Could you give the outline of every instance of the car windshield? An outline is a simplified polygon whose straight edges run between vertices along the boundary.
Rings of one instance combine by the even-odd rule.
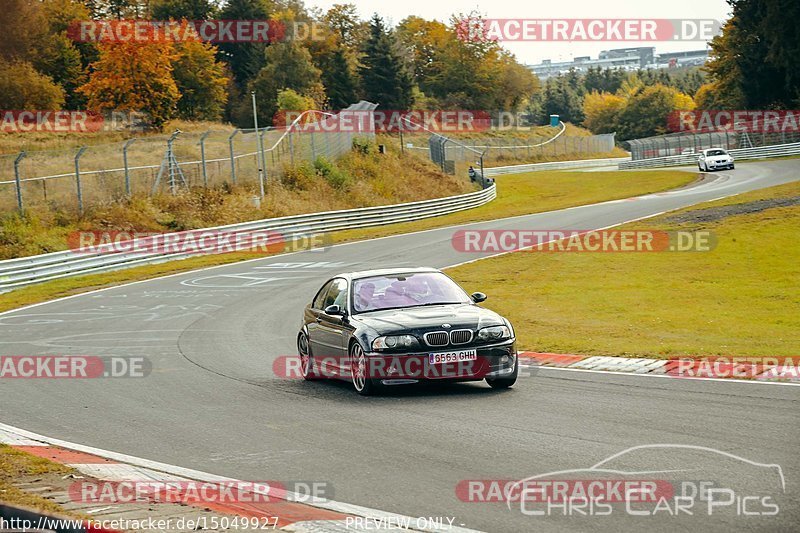
[[[353,280],[353,308],[355,313],[360,313],[384,309],[444,304],[467,303],[471,301],[466,293],[454,282],[444,274],[435,272],[378,276]]]
[[[725,155],[726,153],[724,150],[720,149],[716,149],[714,150],[709,150],[707,153],[708,156],[716,156]]]

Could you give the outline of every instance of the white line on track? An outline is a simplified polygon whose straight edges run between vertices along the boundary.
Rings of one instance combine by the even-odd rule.
[[[663,374],[645,373],[638,374],[629,372],[602,370],[582,369],[565,367],[545,366],[527,365],[521,364],[521,368],[527,368],[550,371],[563,371],[606,374],[617,376],[642,377],[663,378],[675,380],[696,381],[714,381],[724,383],[745,383],[763,385],[771,385],[800,386],[800,383],[773,381],[764,381],[744,379],[726,378],[692,377],[680,377]]]

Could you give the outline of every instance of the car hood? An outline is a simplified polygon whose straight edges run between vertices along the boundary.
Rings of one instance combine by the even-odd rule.
[[[482,327],[505,324],[503,318],[493,311],[470,304],[453,304],[448,305],[421,307],[376,311],[355,315],[353,318],[382,335],[394,333],[437,330],[442,329],[442,324],[450,324],[451,329],[467,328],[472,330]]]

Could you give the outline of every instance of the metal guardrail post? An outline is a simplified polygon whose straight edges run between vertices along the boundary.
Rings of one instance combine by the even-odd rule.
[[[236,184],[237,179],[236,177],[235,158],[233,141],[234,137],[242,130],[236,129],[228,138],[230,156],[231,170],[231,175],[232,183]]]
[[[80,174],[80,158],[83,154],[89,147],[83,146],[85,147],[80,147],[74,158],[75,173],[77,192],[78,208],[80,213],[84,212],[83,211],[83,203],[82,188]]]
[[[128,140],[123,147],[123,155],[124,171],[125,187],[126,195],[129,196],[131,195],[131,185],[130,180],[128,160],[127,154],[128,148],[138,139],[134,138]]]
[[[19,165],[22,159],[26,157],[27,153],[25,151],[21,151],[17,156],[14,161],[14,168],[17,202],[19,213],[23,213],[23,200],[21,188],[21,182],[19,169]]]
[[[208,189],[208,180],[206,160],[205,153],[205,145],[204,145],[206,138],[211,134],[210,130],[201,135],[199,142],[201,157],[202,171],[204,187]]]

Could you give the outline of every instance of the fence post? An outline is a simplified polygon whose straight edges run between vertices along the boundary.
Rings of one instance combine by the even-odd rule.
[[[237,180],[236,177],[235,158],[233,141],[234,137],[241,131],[237,128],[228,138],[230,157],[231,169],[231,173],[232,183],[235,184]]]
[[[199,142],[200,147],[202,167],[202,171],[204,187],[208,189],[208,180],[207,169],[204,144],[206,139],[212,132],[209,130],[201,135]]]
[[[18,208],[21,215],[23,211],[23,201],[21,187],[21,182],[19,169],[19,165],[22,159],[26,157],[27,153],[23,151],[19,153],[14,161],[14,169],[16,190],[17,202]]]
[[[263,140],[263,130],[261,133],[257,128],[256,132],[256,140],[258,144],[258,148],[261,162],[257,165],[263,167],[259,173],[259,177],[260,197],[263,199],[265,196],[266,166],[266,160],[264,151]]]
[[[78,205],[79,213],[83,213],[83,204],[82,189],[80,175],[80,158],[83,154],[89,147],[83,146],[85,147],[80,147],[74,158],[75,173],[77,192]]]
[[[133,144],[137,139],[133,138],[128,140],[123,147],[124,176],[125,180],[125,187],[126,195],[129,196],[131,195],[131,185],[130,180],[128,160],[127,153],[129,146]]]
[[[294,167],[294,149],[293,136],[293,132],[290,128],[288,138],[289,141],[290,159],[291,166]]]

